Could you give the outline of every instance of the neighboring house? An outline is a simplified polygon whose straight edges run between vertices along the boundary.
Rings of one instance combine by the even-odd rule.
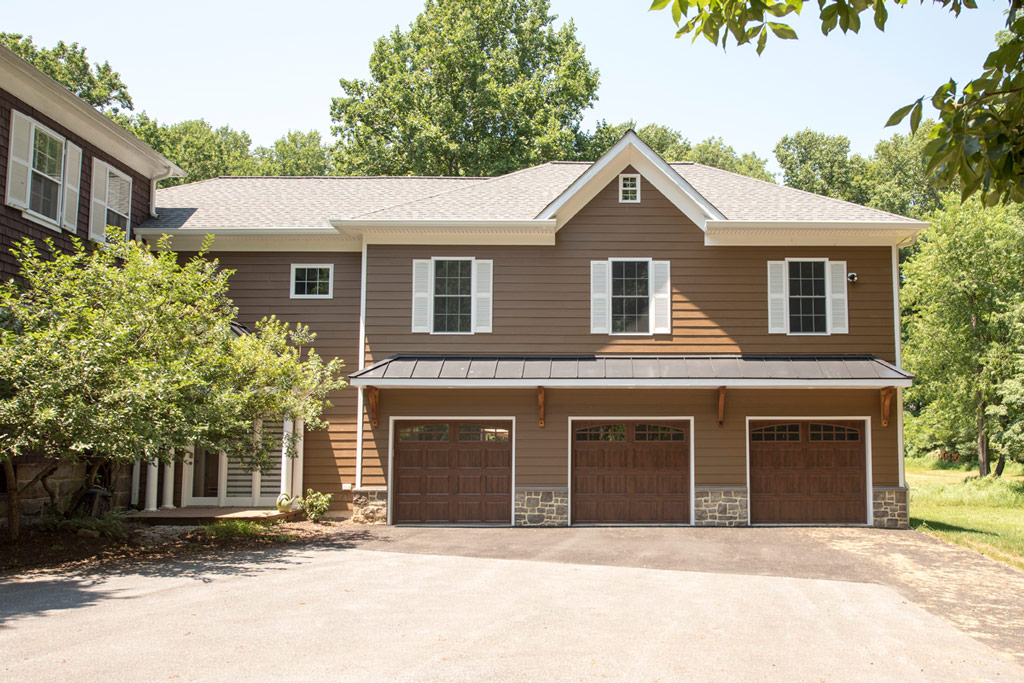
[[[155,183],[162,178],[184,176],[180,169],[58,83],[4,47],[0,46],[0,191],[4,192],[0,215],[0,280],[15,278],[18,268],[10,247],[28,236],[42,248],[42,239],[51,238],[58,249],[69,250],[72,237],[103,241],[108,223],[129,231],[152,216]],[[48,496],[40,485],[26,494],[26,512],[38,513]],[[32,477],[39,463],[29,458],[19,458],[17,477],[22,480],[24,467]],[[77,487],[82,478],[75,479],[66,467],[51,478],[56,486],[63,476]],[[0,468],[0,510],[6,497],[6,485]]]
[[[220,178],[158,191],[158,217],[136,231],[147,240],[170,234],[178,251],[195,251],[206,233],[215,234],[214,255],[235,272],[230,286],[244,324],[270,314],[312,325],[321,353],[346,359],[352,386],[336,396],[329,431],[305,433],[302,455],[268,480],[243,482],[242,496],[277,486],[292,493],[308,487],[334,493],[336,510],[399,524],[525,525],[606,524],[868,524],[905,527],[908,517],[902,453],[901,392],[912,380],[899,365],[898,247],[912,243],[926,223],[695,164],[667,163],[630,131],[596,163],[549,163],[495,178]],[[231,474],[222,459],[207,458],[184,469],[181,502],[192,503],[199,470],[210,501],[225,502]]]

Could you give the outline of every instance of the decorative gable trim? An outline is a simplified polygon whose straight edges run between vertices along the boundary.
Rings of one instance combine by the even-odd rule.
[[[707,220],[725,220],[724,216],[685,180],[647,144],[642,141],[634,131],[630,130],[571,185],[538,215],[538,219],[556,219],[558,228],[563,226],[626,168],[630,166],[704,231]]]

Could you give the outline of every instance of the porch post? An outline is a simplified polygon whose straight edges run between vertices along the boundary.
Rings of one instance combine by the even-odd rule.
[[[304,451],[304,421],[300,418],[294,422],[294,428],[298,433],[298,439],[296,445],[296,456],[293,463],[293,470],[291,484],[292,487],[289,495],[296,496],[301,496],[303,493],[303,473]]]
[[[174,462],[169,462],[164,465],[163,494],[163,503],[160,509],[172,509],[175,507],[173,503],[174,487]]]
[[[133,463],[131,481],[131,489],[130,506],[136,506],[139,501],[141,469],[140,460],[136,459]]]
[[[159,468],[158,463],[154,461],[149,461],[147,469],[147,476],[145,502],[145,511],[157,511],[157,503]]]
[[[293,459],[288,457],[287,452],[287,443],[289,438],[293,432],[293,424],[292,420],[286,419],[283,423],[283,431],[281,461],[281,480],[280,493],[286,495],[291,495],[293,477],[292,468],[293,464]]]

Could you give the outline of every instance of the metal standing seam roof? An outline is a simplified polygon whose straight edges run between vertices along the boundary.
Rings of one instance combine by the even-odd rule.
[[[630,381],[660,383],[677,379],[683,387],[687,382],[728,383],[777,381],[806,383],[850,381],[855,384],[890,385],[909,385],[912,375],[871,355],[815,356],[683,355],[661,356],[606,356],[446,355],[396,355],[350,375],[353,384],[364,386],[398,384],[410,380],[415,384],[434,381],[443,386],[451,382],[467,386],[498,382],[523,381],[524,385],[571,380],[598,385],[603,381],[611,381],[617,384]]]

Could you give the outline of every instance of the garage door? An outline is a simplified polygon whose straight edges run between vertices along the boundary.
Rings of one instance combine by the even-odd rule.
[[[393,523],[404,524],[511,524],[512,496],[512,423],[501,421],[398,421],[395,426],[393,458],[394,489],[393,498]]]
[[[866,485],[866,437],[863,422],[772,421],[751,423],[750,440],[750,517],[753,524],[834,524],[867,523]]]
[[[642,422],[593,421],[573,423],[572,458],[572,524],[686,524],[690,522],[690,430],[688,421]]]

